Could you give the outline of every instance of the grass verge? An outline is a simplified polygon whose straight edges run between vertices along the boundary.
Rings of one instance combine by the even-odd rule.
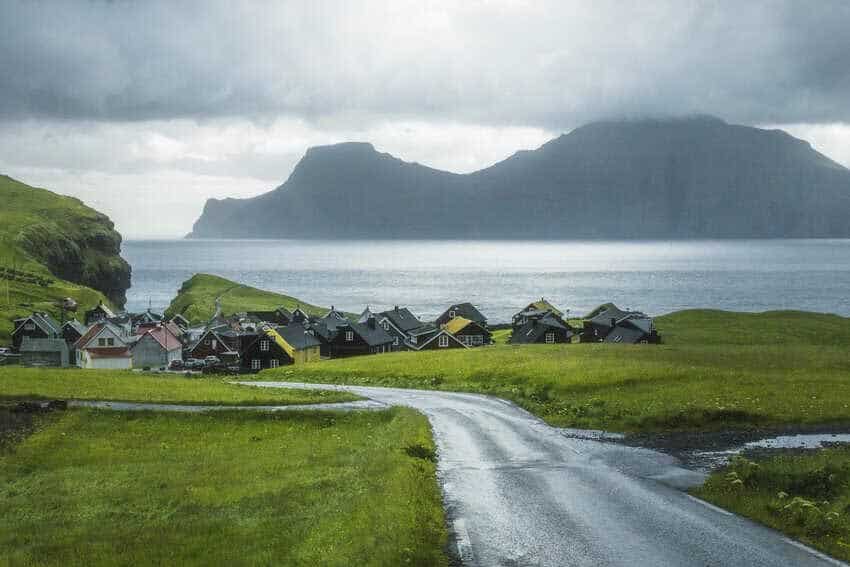
[[[434,455],[427,419],[411,410],[394,409],[380,412],[288,414],[241,412],[192,415],[143,412],[69,411],[37,431],[0,460],[0,499],[4,504],[0,524],[0,555],[7,564],[70,565],[445,565],[446,530],[433,460],[417,454]]]
[[[554,425],[631,432],[742,429],[797,424],[850,423],[850,319],[829,315],[793,312],[749,314],[704,310],[677,313],[657,319],[656,323],[666,340],[664,345],[619,345],[597,344],[547,345],[498,345],[469,350],[410,352],[336,360],[314,365],[263,372],[259,378],[285,380],[395,386],[487,393],[512,400]]]
[[[230,384],[227,379],[207,377],[201,378],[188,378],[177,375],[157,375],[126,371],[63,369],[38,369],[11,366],[0,368],[0,399],[68,399],[211,405],[285,405],[352,401],[360,398],[345,392],[305,390],[266,389]]]
[[[784,454],[756,461],[741,457],[736,457],[728,467],[713,474],[704,485],[691,491],[694,495],[778,530],[805,543],[846,561],[850,559],[850,447],[825,449],[814,452]]]

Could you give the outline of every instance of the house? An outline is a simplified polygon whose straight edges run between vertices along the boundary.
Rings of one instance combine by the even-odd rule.
[[[132,354],[130,350],[133,339],[126,334],[123,328],[115,325],[108,321],[101,321],[92,325],[87,331],[75,344],[77,366],[84,368],[117,369],[132,369]]]
[[[167,368],[173,360],[182,360],[182,350],[183,346],[179,339],[167,325],[162,324],[140,327],[136,338],[130,346],[132,357],[132,364],[134,368]]]
[[[302,324],[309,320],[310,316],[303,310],[298,306],[292,313],[291,322],[296,323]]]
[[[48,314],[41,312],[35,312],[26,317],[14,320],[14,329],[12,333],[12,347],[14,351],[18,352],[24,338],[27,337],[34,339],[44,339],[61,338],[62,334],[61,324]]]
[[[107,305],[100,301],[97,306],[85,312],[84,322],[86,326],[88,326],[101,321],[114,318],[116,316]]]
[[[208,356],[216,356],[221,360],[227,362],[234,362],[239,358],[240,346],[240,334],[226,327],[225,328],[213,329],[207,329],[194,344],[188,347],[187,352],[187,357],[199,359],[204,359]]]
[[[76,365],[76,351],[74,348],[74,344],[87,332],[87,328],[74,318],[62,324],[61,330],[62,332],[62,336],[69,348],[69,365]]]
[[[570,343],[574,333],[572,327],[554,313],[547,312],[540,316],[524,318],[521,325],[514,327],[510,339],[510,344],[553,344]]]
[[[483,325],[462,317],[456,317],[444,325],[444,329],[459,341],[469,347],[487,345],[492,343],[492,335]]]
[[[562,322],[566,314],[557,308],[544,298],[539,300],[531,303],[517,313],[512,318],[512,325],[515,329],[524,326],[530,319],[539,319],[549,312]]]
[[[33,338],[29,336],[24,336],[19,346],[20,355],[20,363],[22,366],[37,367],[68,367],[70,359],[68,345],[62,337],[56,338]]]
[[[332,358],[388,352],[392,350],[393,342],[393,337],[377,324],[377,317],[373,316],[367,318],[365,323],[346,321],[340,321],[330,330],[327,317],[316,327],[316,336],[325,342],[325,350]]]
[[[642,342],[651,343],[660,343],[660,337],[655,329],[652,319],[642,312],[622,310],[613,304],[606,304],[596,310],[588,319],[584,321],[581,342],[609,342],[638,343]],[[617,333],[611,334],[616,329]],[[606,339],[611,335],[611,340]]]
[[[651,318],[645,317],[632,317],[617,322],[613,329],[608,333],[603,342],[610,343],[637,344],[656,344],[660,343],[660,336],[654,328],[654,324]]]
[[[430,334],[418,336],[415,350],[436,350],[454,348],[471,348],[455,336],[445,328],[436,328]]]
[[[375,315],[379,326],[393,338],[393,350],[402,350],[410,341],[410,332],[423,327],[424,323],[416,317],[406,308],[402,308],[396,306],[391,310],[384,311]],[[367,307],[366,311],[362,314],[358,322],[363,323],[367,322],[371,313]]]
[[[180,314],[175,314],[167,320],[172,323],[173,323],[183,330],[184,332],[188,330],[191,326],[190,322],[186,318]]]
[[[266,327],[258,333],[242,352],[240,366],[246,370],[259,371],[263,369],[276,368],[283,365],[292,364],[293,360],[287,351],[289,347],[278,333],[270,327]]]
[[[246,318],[256,321],[268,323],[273,325],[284,326],[288,325],[293,322],[293,313],[282,307],[281,307],[268,311],[246,311]]]
[[[487,319],[475,306],[467,302],[452,305],[441,314],[435,321],[438,326],[447,324],[448,322],[456,317],[461,317],[477,323],[486,328],[487,326]]]
[[[282,346],[292,360],[293,364],[300,364],[319,361],[321,356],[321,343],[310,330],[299,324],[293,324],[285,327],[280,327],[275,330],[282,340]]]
[[[138,326],[157,324],[163,321],[163,316],[148,309],[144,312],[136,314],[129,314],[130,320],[131,328],[135,330]]]

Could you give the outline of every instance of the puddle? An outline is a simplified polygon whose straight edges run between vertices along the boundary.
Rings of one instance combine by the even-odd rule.
[[[799,450],[811,450],[820,449],[832,444],[850,444],[850,433],[821,433],[819,434],[807,434],[785,435],[761,439],[748,442],[742,445],[721,450],[703,451],[698,450],[687,452],[682,458],[693,467],[700,469],[714,469],[725,465],[734,456],[750,451],[762,450],[767,451],[773,451],[794,449]]]

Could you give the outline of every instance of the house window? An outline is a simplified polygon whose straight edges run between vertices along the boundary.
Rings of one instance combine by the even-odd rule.
[[[483,345],[484,343],[484,339],[483,335],[476,335],[472,336],[472,344],[475,345]]]
[[[354,335],[353,331],[346,331],[345,334],[345,341],[349,342],[353,341],[354,337]]]
[[[415,336],[411,336],[410,338],[410,342],[413,344],[417,344],[417,337]]]
[[[382,322],[382,326],[387,332],[389,329],[389,322],[385,320],[385,321]]]
[[[451,318],[455,318],[456,314],[456,311],[454,310],[450,310],[449,313],[449,317]]]
[[[104,338],[99,338],[98,341],[98,346],[102,347],[106,345],[106,339]]]
[[[211,342],[212,349],[217,349],[217,340],[215,339],[214,338]]]
[[[440,348],[444,348],[449,346],[449,337],[445,335],[441,335],[438,340],[438,345]]]
[[[114,339],[112,338],[107,338],[106,340],[107,346],[114,346]]]
[[[267,340],[262,340],[260,343],[260,350],[264,352],[270,351],[269,350],[269,341]]]
[[[204,342],[204,345],[209,346],[211,344],[211,340],[210,339],[206,339]]]
[[[400,345],[399,344],[399,337],[394,337],[393,344],[396,346]]]
[[[270,362],[270,368],[278,368],[279,364],[279,360],[277,359],[271,359]]]
[[[547,332],[545,335],[545,340],[546,344],[554,344],[555,342],[555,333],[553,332]]]
[[[27,323],[24,325],[24,329],[28,331],[31,331],[35,329],[35,325],[34,324],[30,322],[31,323]]]
[[[252,359],[251,362],[251,369],[254,370],[260,370],[262,365],[262,361],[259,359]]]

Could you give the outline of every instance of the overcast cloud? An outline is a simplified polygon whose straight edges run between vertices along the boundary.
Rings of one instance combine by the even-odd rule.
[[[782,126],[845,165],[850,165],[850,3],[842,1],[794,2],[595,1],[339,2],[240,3],[232,2],[48,2],[8,0],[0,4],[0,170],[28,182],[83,198],[112,216],[127,235],[177,235],[188,231],[207,197],[254,195],[279,185],[309,145],[364,139],[402,158],[456,171],[472,171],[589,121],[609,117],[709,113],[737,123]]]

